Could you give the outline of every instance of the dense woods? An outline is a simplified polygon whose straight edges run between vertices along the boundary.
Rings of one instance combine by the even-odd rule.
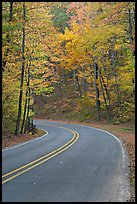
[[[116,124],[123,122],[134,121],[135,97],[135,2],[2,2],[2,123],[3,129],[7,129],[12,133],[19,135],[20,133],[33,132],[33,116],[50,118],[61,117],[73,119],[86,120],[104,120]]]

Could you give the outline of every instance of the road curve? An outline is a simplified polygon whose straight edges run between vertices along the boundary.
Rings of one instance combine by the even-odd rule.
[[[96,128],[74,124],[68,124],[57,122],[50,122],[46,120],[34,120],[37,127],[47,131],[46,135],[39,138],[23,144],[17,145],[11,148],[2,151],[2,202],[110,202],[126,202],[130,197],[129,172],[129,164],[127,155],[120,141],[113,135],[105,131],[100,130]]]

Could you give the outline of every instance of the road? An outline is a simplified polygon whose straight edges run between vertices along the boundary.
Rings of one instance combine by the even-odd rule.
[[[40,138],[31,141],[24,144],[17,145],[11,148],[2,151],[2,202],[110,202],[125,202],[130,196],[129,173],[129,163],[127,155],[120,141],[110,133],[91,127],[74,124],[68,124],[57,122],[51,122],[44,120],[34,120],[37,127],[47,131],[45,135]]]

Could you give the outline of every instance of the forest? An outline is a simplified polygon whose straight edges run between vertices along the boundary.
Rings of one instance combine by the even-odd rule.
[[[24,133],[33,131],[33,121],[34,117],[52,119],[67,119],[83,121],[91,120],[100,121],[106,121],[106,123],[118,124],[128,122],[134,122],[135,118],[135,2],[2,2],[2,128],[8,130],[17,136]]]

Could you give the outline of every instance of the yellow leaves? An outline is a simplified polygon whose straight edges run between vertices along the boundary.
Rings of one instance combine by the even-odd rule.
[[[53,76],[54,74],[52,70],[50,69],[46,71],[47,72],[42,75],[42,79],[46,79],[50,76]]]
[[[76,34],[80,32],[80,26],[74,21],[73,23],[72,21],[71,27],[72,25],[73,33]]]
[[[120,81],[121,86],[128,87],[129,86],[133,86],[132,80],[134,77],[135,76],[133,72],[125,72],[125,74],[124,72]],[[125,82],[126,82],[126,83],[125,84]]]
[[[121,49],[121,44],[115,44],[114,49],[117,50]]]
[[[75,38],[75,33],[70,30],[67,28],[65,29],[64,40],[69,41],[67,40],[71,40]]]
[[[42,79],[35,78],[37,79],[33,79],[33,84],[35,88],[35,85],[40,85],[42,81],[40,80]]]

